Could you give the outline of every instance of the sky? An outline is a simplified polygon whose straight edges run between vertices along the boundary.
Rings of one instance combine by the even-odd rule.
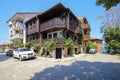
[[[0,28],[1,26],[0,33],[0,44],[2,43],[6,43],[10,42],[9,37],[9,28],[6,22],[8,20],[17,12],[43,12],[50,8],[56,4],[60,2],[66,7],[68,7],[74,14],[74,15],[78,16],[82,16],[86,17],[90,25],[91,29],[91,36],[95,36],[94,37],[102,39],[102,33],[100,33],[100,31],[101,21],[95,18],[98,16],[102,14],[104,14],[105,10],[102,6],[96,6],[96,0],[0,0]]]

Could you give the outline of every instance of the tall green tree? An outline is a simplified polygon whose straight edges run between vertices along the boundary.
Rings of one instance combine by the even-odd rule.
[[[120,0],[96,0],[96,5],[101,6],[99,5],[103,5],[104,9],[105,7],[106,9],[107,10],[114,6],[117,6],[117,4],[120,4]]]
[[[94,43],[95,42],[89,41],[88,44],[89,49],[95,49],[96,47]]]
[[[116,51],[116,50],[120,49],[120,27],[115,27],[117,28],[110,28],[105,30],[104,35],[104,39],[106,43],[106,47],[108,50],[109,52],[110,49],[114,50],[115,53]]]
[[[88,42],[87,51],[88,53],[90,49],[96,49],[96,47],[94,43],[95,42],[89,41]]]
[[[103,39],[104,37],[105,44],[106,49],[107,47],[108,53],[111,49],[114,50],[116,52],[117,49],[120,49],[119,46],[120,40],[120,36],[119,38],[120,34],[120,7],[116,7],[118,8],[111,8],[110,10],[106,11],[104,15],[100,16],[97,17],[102,20],[102,23],[101,30],[104,34]]]

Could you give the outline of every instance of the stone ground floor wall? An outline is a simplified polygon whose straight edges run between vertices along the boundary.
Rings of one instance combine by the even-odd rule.
[[[69,56],[68,53],[68,48],[64,46],[59,46],[61,47],[57,47],[56,49],[49,53],[51,55],[48,55],[48,52],[43,48],[45,47],[41,47],[41,49],[39,51],[39,56],[49,57],[56,58],[65,58]],[[73,54],[80,54],[81,52],[81,48],[77,46],[75,46],[72,51]]]

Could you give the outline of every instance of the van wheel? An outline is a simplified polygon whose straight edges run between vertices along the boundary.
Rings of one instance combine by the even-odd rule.
[[[22,61],[22,57],[20,56],[19,55],[19,60]]]

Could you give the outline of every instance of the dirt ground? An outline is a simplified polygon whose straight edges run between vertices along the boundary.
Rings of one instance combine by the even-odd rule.
[[[84,54],[76,55],[75,57],[71,57],[63,59],[55,59],[51,58],[37,57],[36,59],[21,61],[17,60],[19,59],[14,59],[11,57],[6,57],[4,53],[0,53],[0,80],[120,80],[120,57],[115,55],[101,54]]]

